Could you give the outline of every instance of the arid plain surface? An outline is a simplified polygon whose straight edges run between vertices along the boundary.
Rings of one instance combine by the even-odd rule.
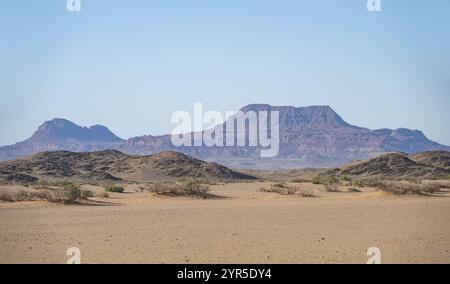
[[[251,182],[214,185],[211,192],[218,197],[206,200],[180,197],[163,197],[136,191],[137,185],[127,185],[125,194],[113,193],[109,199],[92,198],[93,202],[79,205],[63,205],[39,202],[0,203],[0,263],[63,263],[67,262],[66,250],[70,247],[81,248],[81,263],[362,263],[367,262],[366,250],[370,247],[377,247],[381,249],[383,263],[450,263],[450,197],[448,193],[438,197],[410,196],[394,196],[368,187],[357,193],[335,193],[325,192],[320,185],[302,182],[301,187],[314,190],[316,197],[282,196],[275,193],[260,192],[260,188],[270,186],[270,183]],[[92,190],[101,190],[91,186],[83,186]]]

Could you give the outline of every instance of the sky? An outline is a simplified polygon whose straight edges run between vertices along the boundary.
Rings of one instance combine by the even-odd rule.
[[[298,106],[329,105],[349,123],[371,129],[403,127],[422,130],[429,138],[450,146],[450,0],[381,0],[381,13],[368,12],[365,0],[85,0],[81,0],[81,11],[71,13],[66,10],[66,0],[37,1],[27,0],[2,0],[0,4],[0,145],[11,144],[28,138],[43,122],[56,117],[65,118],[83,126],[104,124],[122,138],[170,133],[175,126],[171,122],[171,114],[179,110],[193,111],[194,103],[203,102],[205,110],[232,111],[251,103]]]

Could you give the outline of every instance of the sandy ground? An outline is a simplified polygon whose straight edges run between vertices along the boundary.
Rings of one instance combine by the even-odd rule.
[[[450,263],[450,196],[434,197],[392,196],[369,188],[360,193],[324,193],[319,186],[304,183],[300,186],[313,189],[318,197],[312,198],[283,196],[258,191],[262,186],[269,187],[266,183],[243,183],[213,186],[212,192],[220,197],[209,200],[161,197],[135,191],[136,186],[128,186],[125,194],[114,194],[108,199],[93,198],[97,201],[94,205],[62,205],[39,202],[0,203],[0,263],[66,263],[66,250],[70,247],[81,248],[81,263],[367,263],[366,249],[377,246],[381,250],[383,263]]]

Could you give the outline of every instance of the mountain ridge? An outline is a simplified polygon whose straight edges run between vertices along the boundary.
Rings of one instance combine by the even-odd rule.
[[[177,152],[164,152],[147,156],[134,156],[125,154],[115,150],[103,150],[105,151],[76,153],[67,151],[43,152],[19,159],[0,163],[0,178],[9,181],[36,181],[40,179],[71,179],[87,181],[117,181],[121,180],[136,181],[149,181],[188,177],[218,180],[256,179],[251,176],[237,172],[216,163],[208,163]]]
[[[174,151],[181,152],[206,161],[215,162],[235,168],[274,169],[282,169],[312,167],[331,167],[357,160],[364,160],[384,153],[397,152],[404,152],[410,154],[428,151],[450,151],[450,147],[438,143],[428,139],[422,131],[403,128],[393,129],[379,129],[373,130],[349,124],[329,106],[313,106],[305,107],[283,106],[273,106],[266,104],[249,104],[239,110],[244,111],[280,111],[280,150],[277,157],[269,159],[260,159],[261,147],[191,147],[185,146],[178,148],[172,145],[170,135],[153,136],[149,135],[134,137],[124,140],[118,137],[103,126],[81,127],[63,119],[55,119],[45,123],[28,139],[10,146],[0,147],[0,160],[8,160],[34,154],[39,152],[64,150],[76,152],[87,152],[114,149],[130,155],[149,155],[165,151]]]

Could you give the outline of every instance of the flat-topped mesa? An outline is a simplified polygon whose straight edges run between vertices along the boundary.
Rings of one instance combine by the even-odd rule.
[[[326,130],[344,128],[358,128],[345,122],[330,106],[314,106],[304,107],[282,106],[273,106],[265,104],[251,104],[241,108],[241,111],[245,112],[252,111],[256,112],[263,111],[271,112],[272,111],[278,111],[280,115],[280,129],[292,131],[305,128]]]

